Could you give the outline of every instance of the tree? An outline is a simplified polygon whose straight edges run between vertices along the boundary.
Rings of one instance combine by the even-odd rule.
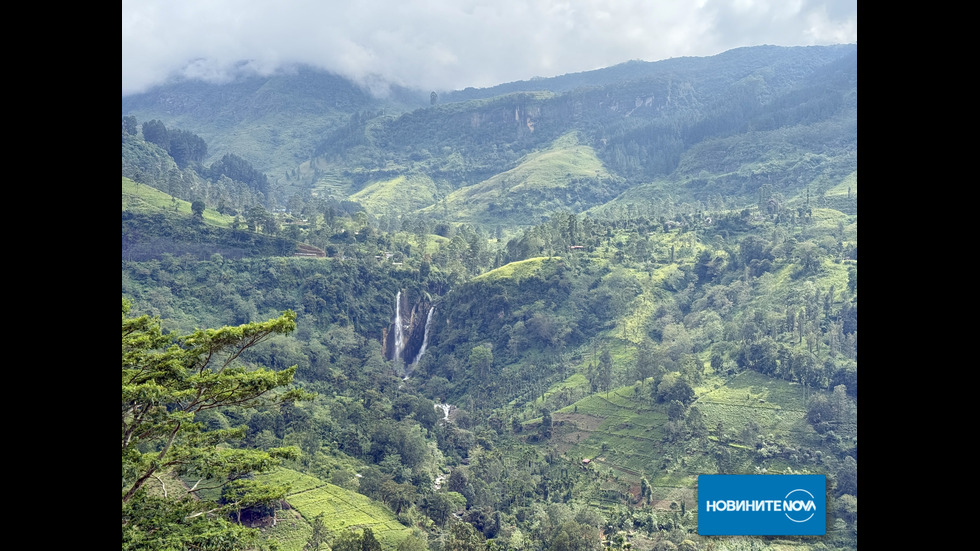
[[[685,405],[694,400],[695,394],[687,380],[683,378],[679,372],[671,372],[664,376],[660,383],[653,391],[653,395],[658,402],[665,402],[669,403],[675,400]]]
[[[484,538],[471,524],[453,519],[450,522],[444,548],[461,551],[482,551],[485,547]]]
[[[229,153],[224,155],[220,160],[213,163],[207,171],[212,181],[218,181],[222,176],[226,176],[232,180],[243,183],[253,190],[265,194],[268,192],[268,179],[266,175],[259,172],[246,160],[234,154]],[[146,127],[144,122],[144,137],[146,132]]]
[[[857,496],[857,464],[855,459],[850,456],[845,456],[836,474],[837,485],[836,490],[836,495],[839,496],[846,494]]]
[[[678,400],[671,400],[667,407],[668,419],[674,421],[683,420],[686,409],[684,404]]]
[[[807,419],[812,425],[816,425],[822,422],[830,422],[834,420],[834,416],[833,407],[829,399],[824,394],[817,394],[811,398],[807,408]]]
[[[840,423],[847,423],[850,419],[850,401],[848,397],[845,385],[838,385],[834,387],[832,395],[829,401],[833,412],[834,420]]]
[[[324,513],[321,513],[314,518],[312,525],[313,532],[303,549],[306,551],[320,551],[321,547],[325,545],[326,541],[326,537],[328,533],[323,522]]]
[[[138,126],[136,117],[132,116],[122,116],[122,133],[126,135],[136,135],[138,132]]]
[[[143,136],[145,141],[153,143],[165,149],[169,147],[169,132],[165,125],[159,120],[155,120],[146,121],[142,124]]]
[[[810,275],[818,272],[821,264],[820,250],[817,245],[810,241],[807,241],[798,245],[795,252],[800,269],[801,275]]]
[[[445,492],[435,492],[424,497],[422,504],[422,508],[428,516],[440,526],[443,526],[452,516],[452,514],[459,510],[464,509],[466,505],[466,499],[462,494],[452,491]],[[459,469],[452,471],[455,473]]]
[[[136,499],[123,503],[122,551],[139,550],[154,551],[162,549],[244,549],[257,548],[257,531],[229,522],[223,518],[211,518],[200,514],[200,503],[192,499],[175,500],[154,496],[145,496],[141,499]]]
[[[487,380],[493,361],[493,355],[491,349],[488,345],[480,345],[473,348],[469,357],[470,366],[476,377],[482,382]]]
[[[371,528],[369,527],[365,527],[362,536],[361,547],[361,551],[381,551],[381,546],[379,541],[375,537]]]
[[[598,530],[593,527],[583,525],[578,523],[573,520],[568,520],[561,525],[550,543],[548,551],[589,551],[600,548],[600,540]]]
[[[419,218],[414,228],[416,243],[418,250],[417,254],[421,259],[425,255],[429,240],[429,228],[424,218]]]
[[[207,144],[202,138],[191,132],[178,129],[173,129],[168,132],[169,142],[166,148],[168,152],[177,164],[182,168],[187,166],[191,162],[202,162],[207,155]]]
[[[604,349],[599,358],[598,374],[598,383],[600,389],[608,393],[611,385],[613,362],[610,354],[608,350]]]
[[[739,244],[739,259],[743,266],[748,266],[752,260],[772,260],[773,258],[766,241],[759,237],[754,235],[747,235]]]
[[[244,438],[247,427],[204,431],[204,424],[195,420],[196,414],[228,407],[250,408],[308,398],[309,394],[299,390],[279,391],[291,383],[296,366],[277,372],[263,368],[250,370],[239,362],[243,352],[275,334],[287,334],[295,329],[295,313],[288,311],[269,321],[215,329],[199,329],[188,335],[163,334],[160,319],[147,316],[129,317],[130,303],[122,299],[122,371],[121,400],[122,512],[123,548],[170,548],[174,541],[188,547],[198,531],[204,537],[244,538],[250,534],[214,515],[227,515],[284,497],[286,487],[265,486],[247,478],[254,472],[270,470],[282,459],[297,456],[295,447],[264,450],[229,448],[227,441]],[[181,496],[169,495],[161,477],[172,474],[198,480]],[[226,490],[223,504],[191,500],[188,495],[219,488]],[[160,479],[164,499],[147,492],[147,482]],[[160,522],[169,523],[164,530]]]
[[[539,431],[541,438],[546,439],[550,438],[552,436],[553,422],[551,411],[547,408],[542,408],[542,422]]]
[[[270,218],[268,213],[261,205],[256,205],[245,211],[245,218],[249,231],[257,231],[268,228]]]
[[[330,549],[333,551],[360,551],[362,546],[363,537],[351,528],[340,533],[330,542]]]
[[[395,551],[428,551],[428,546],[424,534],[417,534],[413,533],[401,541]]]
[[[692,406],[688,414],[686,422],[688,428],[694,436],[700,436],[704,434],[706,430],[706,424],[704,420],[704,416],[696,406]]]
[[[192,212],[195,218],[199,219],[203,218],[203,214],[205,209],[205,203],[200,200],[196,200],[192,202],[191,207]]]

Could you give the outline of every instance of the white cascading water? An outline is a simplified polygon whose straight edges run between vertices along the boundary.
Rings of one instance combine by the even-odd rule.
[[[434,311],[434,307],[430,307],[427,317],[424,329],[423,341],[419,351],[412,363],[412,366],[416,366],[419,361],[425,352],[427,347],[428,336],[431,319]]]
[[[397,292],[396,299],[395,332],[394,355],[395,362],[400,361],[403,348],[404,334],[400,312],[400,291]]]

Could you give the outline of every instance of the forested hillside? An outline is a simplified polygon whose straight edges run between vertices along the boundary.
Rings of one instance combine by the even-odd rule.
[[[563,168],[560,156],[546,177],[529,179],[523,189],[501,188],[481,201],[503,205],[530,200],[577,213],[604,204],[613,196],[637,186],[661,190],[687,201],[752,200],[765,183],[786,198],[821,195],[857,168],[857,47],[849,46],[790,48],[768,47],[745,48],[706,58],[682,58],[652,63],[632,62],[599,71],[512,84],[481,91],[435,94],[427,107],[411,102],[411,94],[377,100],[349,83],[310,70],[206,88],[192,82],[178,83],[123,100],[123,115],[201,134],[210,146],[202,160],[206,165],[230,153],[248,159],[271,178],[267,201],[279,207],[321,196],[343,200],[367,188],[413,186],[406,206],[406,193],[388,193],[383,200],[375,191],[365,207],[377,218],[442,209],[469,223],[487,223],[484,216],[454,212],[453,198],[470,186],[488,187],[490,179],[518,169],[544,150],[560,148],[570,134],[602,163],[588,175]],[[506,223],[530,226],[543,220],[535,211]],[[582,186],[601,188],[600,194],[582,194]],[[124,166],[123,176],[135,177],[134,169]],[[425,192],[417,194],[419,181],[425,181]],[[303,135],[282,135],[308,128]],[[264,148],[250,143],[261,138]]]
[[[185,83],[123,101],[122,164],[123,432],[123,548],[358,549],[714,549],[857,548],[857,226],[856,45],[820,48],[747,48],[709,58],[626,64],[590,73],[433,95],[405,92],[397,109],[307,69],[281,79],[221,86]],[[697,474],[811,473],[828,475],[828,535],[792,538],[704,537],[697,535]],[[248,396],[188,402],[189,388],[220,388],[229,377],[248,381]],[[141,411],[156,413],[146,440],[132,440]],[[256,148],[237,138],[274,119],[278,138],[252,133]],[[206,350],[227,352],[229,362],[218,364]],[[318,122],[291,127],[294,118],[324,117]],[[293,114],[292,105],[316,103]]]

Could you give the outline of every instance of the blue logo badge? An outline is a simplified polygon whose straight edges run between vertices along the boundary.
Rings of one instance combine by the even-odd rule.
[[[703,535],[826,535],[826,475],[698,475],[698,534]]]

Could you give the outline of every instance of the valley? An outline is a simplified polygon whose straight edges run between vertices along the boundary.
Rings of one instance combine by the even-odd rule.
[[[223,471],[188,463],[124,502],[124,549],[152,549],[154,536],[171,530],[125,528],[167,516],[126,512],[172,507],[174,538],[205,538],[220,526],[244,549],[649,549],[854,549],[857,545],[857,214],[856,45],[806,48],[749,47],[717,56],[628,64],[588,73],[429,97],[417,91],[379,99],[338,78],[305,69],[279,77],[221,85],[176,82],[123,100],[122,257],[125,392],[127,323],[142,315],[158,320],[164,336],[191,335],[201,327],[230,329],[293,313],[295,324],[243,346],[228,365],[247,373],[295,371],[265,399],[202,409],[189,416],[218,450],[264,458],[247,469]],[[817,537],[698,536],[697,478],[701,474],[827,474],[827,535]],[[124,490],[128,473],[168,448],[161,440],[124,450]],[[178,505],[176,485],[192,490],[198,501]],[[189,435],[178,440],[190,446],[205,436]]]

